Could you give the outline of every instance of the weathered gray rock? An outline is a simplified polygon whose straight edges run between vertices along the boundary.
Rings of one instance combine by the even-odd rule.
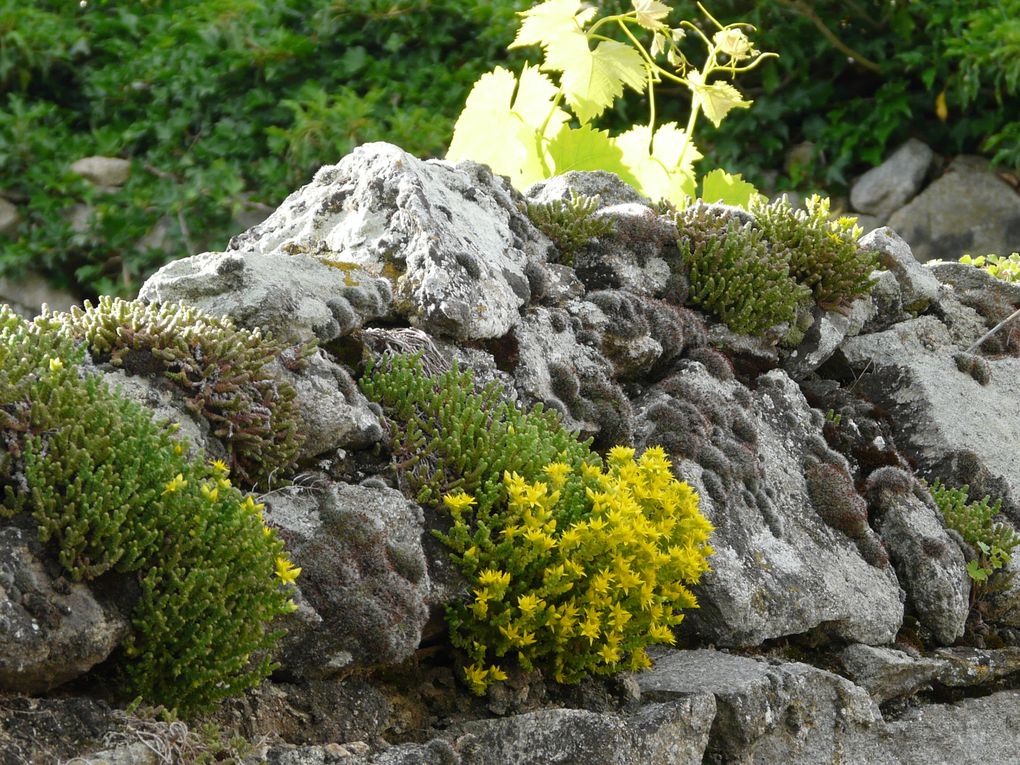
[[[987,493],[1003,499],[1006,511],[1020,507],[1020,471],[1015,444],[1020,443],[1020,418],[1002,415],[1015,410],[1020,399],[1020,358],[985,359],[989,380],[984,385],[958,368],[951,336],[944,324],[929,315],[895,325],[887,331],[848,339],[839,350],[856,379],[855,388],[883,408],[894,423],[897,446],[914,458],[919,466],[954,484],[970,483],[978,495]]]
[[[275,364],[277,374],[292,385],[296,393],[295,405],[301,417],[304,439],[298,459],[305,459],[341,448],[354,449],[367,447],[380,440],[383,434],[381,420],[345,369],[331,361],[320,351],[304,360],[303,368],[294,372],[279,364]]]
[[[989,274],[986,270],[967,264],[956,262],[936,262],[927,266],[939,281],[952,287],[959,298],[968,304],[979,299],[982,294],[992,293],[1003,300],[1015,305],[1020,305],[1020,284],[1005,281]]]
[[[882,704],[891,699],[910,696],[932,686],[946,666],[944,662],[928,657],[915,658],[902,651],[891,648],[855,644],[846,648],[839,657],[849,678],[868,692],[876,703]]]
[[[59,566],[48,567],[35,533],[14,526],[0,527],[0,690],[19,693],[38,693],[47,691],[82,675],[107,658],[130,631],[130,625],[123,615],[99,602],[87,586],[61,577]]]
[[[0,196],[0,236],[12,235],[15,231],[20,221],[20,215],[17,207],[13,204]]]
[[[946,530],[941,516],[927,492],[908,472],[889,467],[877,470],[869,477],[868,492],[871,524],[877,529],[895,567],[900,582],[907,594],[908,602],[920,623],[930,630],[939,644],[950,645],[963,635],[970,608],[970,580],[965,570],[966,561],[960,548]]]
[[[589,765],[694,765],[702,762],[716,708],[713,698],[706,694],[691,694],[684,698],[646,705],[633,715],[621,715],[573,709],[549,709],[500,719],[471,722],[458,727],[455,746],[464,765],[546,765],[550,763],[573,763]]]
[[[268,750],[264,762],[268,765],[461,765],[461,760],[446,741],[437,739],[424,744],[402,744],[374,752],[363,742],[306,746],[276,745]]]
[[[278,256],[288,251],[308,252],[334,261],[350,262],[394,282],[396,312],[430,333],[461,339],[499,338],[518,322],[518,310],[531,299],[526,267],[529,260],[544,261],[552,244],[520,210],[524,200],[506,182],[481,165],[467,162],[454,166],[438,160],[424,162],[389,144],[371,143],[361,146],[337,165],[320,168],[312,182],[293,194],[263,223],[231,240],[230,250]]]
[[[644,698],[651,700],[669,700],[695,694],[713,694],[716,701],[716,712],[708,745],[706,761],[732,763],[805,763],[838,762],[845,740],[881,722],[879,709],[866,692],[842,677],[801,663],[775,663],[708,650],[691,651],[665,651],[654,656],[655,666],[636,676]]]
[[[829,311],[816,307],[812,310],[813,320],[803,339],[793,351],[783,355],[783,367],[792,378],[800,380],[816,370],[829,359],[846,337],[858,334],[876,310],[871,299],[867,296],[854,302],[848,313]]]
[[[643,296],[660,297],[671,291],[677,291],[670,262],[677,259],[677,227],[669,217],[659,215],[645,204],[629,203],[605,208],[595,214],[600,218],[610,220],[614,223],[614,233],[600,237],[576,254],[574,266],[577,274],[589,290],[622,288]]]
[[[935,259],[954,260],[967,253],[976,255],[1007,254],[1017,249],[1020,242],[1020,196],[990,169],[986,161],[976,157],[961,156],[954,160],[945,174],[931,184],[909,203],[891,215],[887,223],[908,242],[916,258],[923,262]]]
[[[283,537],[292,561],[303,570],[298,582],[302,598],[321,616],[321,624],[307,619],[307,633],[288,635],[281,660],[290,671],[310,677],[330,675],[350,665],[396,664],[410,656],[418,646],[427,617],[430,581],[422,545],[424,520],[421,508],[405,499],[399,492],[381,485],[365,486],[332,483],[323,479],[310,486],[280,490],[265,497],[265,518]]]
[[[541,204],[570,198],[572,192],[580,195],[599,198],[601,208],[624,204],[642,204],[650,206],[650,201],[644,197],[635,189],[613,173],[602,171],[571,171],[532,185],[528,188],[525,195],[528,202]]]
[[[872,728],[867,734],[847,737],[843,742],[840,762],[879,765],[984,765],[990,763],[1007,763],[1015,761],[1017,742],[1020,738],[1020,691],[1002,691],[985,697],[965,699],[953,704],[924,705],[912,710],[901,718]]]
[[[619,443],[630,439],[630,405],[624,393],[614,380],[612,367],[594,348],[578,341],[571,316],[564,310],[536,307],[528,310],[512,333],[516,346],[517,363],[512,372],[518,390],[529,403],[539,402],[561,413],[565,426],[588,436],[600,434],[602,439],[611,443]]]
[[[917,194],[930,168],[934,154],[931,148],[922,142],[912,138],[896,150],[881,164],[864,173],[851,187],[850,200],[854,209],[883,219],[887,218]]]
[[[297,251],[266,254],[251,252],[208,253],[171,262],[147,280],[140,290],[139,298],[151,302],[179,302],[194,306],[213,315],[228,315],[239,327],[268,330],[275,338],[294,343],[316,340],[326,342],[348,334],[368,320],[386,314],[390,307],[391,291],[388,279],[375,277],[352,263],[331,264],[312,255]]]
[[[70,168],[72,172],[81,176],[94,185],[101,187],[115,187],[122,186],[129,179],[131,168],[131,161],[123,158],[100,156],[90,156],[75,161]]]
[[[861,499],[854,490],[843,458],[827,449],[821,436],[822,414],[811,411],[795,383],[778,369],[760,377],[754,394],[735,381],[713,378],[700,363],[691,363],[635,401],[635,437],[639,446],[660,444],[674,457],[676,472],[699,492],[702,511],[714,524],[712,569],[696,589],[701,608],[687,612],[681,631],[689,630],[706,641],[725,646],[754,646],[768,639],[818,630],[856,642],[879,644],[892,641],[904,615],[899,586],[872,531],[866,527]]]
[[[146,742],[139,741],[137,742],[114,747],[92,753],[87,756],[75,758],[72,762],[76,765],[159,765],[160,759],[155,749]]]
[[[930,305],[938,302],[939,294],[939,283],[930,270],[921,265],[913,255],[909,245],[889,227],[883,227],[863,236],[859,243],[862,248],[877,251],[881,267],[892,272],[899,283],[904,310],[916,314],[922,312]]]
[[[933,655],[942,663],[937,678],[940,683],[949,687],[972,687],[990,684],[1020,672],[1020,648],[1015,647],[1003,649],[979,649],[967,647],[948,647],[937,649]]]

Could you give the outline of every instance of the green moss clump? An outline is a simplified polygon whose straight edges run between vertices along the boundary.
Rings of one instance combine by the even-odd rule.
[[[761,232],[749,223],[743,223],[720,208],[699,204],[690,207],[675,217],[680,234],[678,244],[682,260],[687,267],[690,284],[689,300],[696,305],[717,315],[735,332],[756,335],[775,325],[795,320],[798,305],[810,298],[810,290],[797,284],[791,275],[787,262],[771,251]]]
[[[1009,526],[993,521],[1001,508],[1001,500],[991,503],[988,495],[979,501],[970,502],[968,494],[969,486],[965,485],[958,489],[948,488],[936,480],[929,489],[949,528],[956,530],[978,553],[978,559],[967,563],[968,573],[977,586],[985,583],[991,575],[1011,560],[1012,552],[1020,542],[1020,537]]]
[[[8,450],[0,466],[1,518],[27,512],[38,526],[41,541],[49,543],[63,567],[77,580],[90,580],[113,570],[137,581],[139,595],[130,617],[133,630],[116,654],[117,675],[123,695],[194,712],[256,684],[272,670],[268,653],[280,634],[266,631],[268,622],[292,609],[287,586],[298,572],[286,559],[281,541],[263,525],[257,503],[231,485],[225,463],[204,464],[187,459],[185,445],[141,407],[112,393],[97,375],[87,375],[79,365],[85,354],[67,336],[13,319],[5,306],[0,309],[0,437]]]
[[[229,467],[240,483],[251,486],[267,485],[272,477],[285,475],[295,462],[304,436],[292,386],[278,378],[267,366],[285,350],[260,332],[237,329],[229,319],[210,316],[196,309],[176,304],[154,305],[102,296],[95,307],[86,300],[83,309],[74,306],[69,313],[47,314],[36,321],[42,330],[60,330],[76,340],[84,340],[96,361],[107,361],[130,372],[157,373],[176,384],[182,390],[187,408],[209,421],[213,434],[223,442],[229,455]]]
[[[471,375],[454,369],[430,379],[415,357],[396,356],[367,372],[361,383],[366,395],[381,403],[389,420],[394,462],[403,481],[422,503],[445,506],[454,521],[448,534],[438,534],[472,588],[470,598],[447,608],[452,642],[466,654],[465,679],[480,694],[492,683],[507,679],[506,662],[513,661],[526,670],[541,668],[559,682],[576,682],[590,674],[605,674],[648,666],[647,644],[676,642],[672,629],[682,620],[682,609],[697,606],[689,587],[708,569],[710,524],[697,510],[697,494],[674,478],[664,451],[650,448],[636,461],[633,448],[614,447],[606,464],[540,406],[528,412],[508,400],[498,383],[476,389]]]
[[[595,217],[600,201],[599,196],[591,197],[579,194],[571,188],[569,199],[558,199],[543,203],[528,203],[527,213],[533,224],[546,234],[556,245],[560,251],[563,264],[573,265],[577,251],[598,237],[612,234],[615,230],[615,223],[612,219]]]
[[[760,200],[751,202],[751,211],[770,245],[774,256],[780,257],[788,263],[791,275],[799,282],[812,290],[815,301],[822,306],[838,308],[847,306],[854,298],[869,291],[873,283],[870,274],[879,267],[877,253],[860,248],[857,243],[862,231],[853,217],[845,217],[832,221],[829,216],[830,200],[815,195],[806,201],[806,210],[794,210],[785,197],[770,204]]]

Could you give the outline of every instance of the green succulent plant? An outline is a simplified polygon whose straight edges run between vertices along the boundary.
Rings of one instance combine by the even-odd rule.
[[[288,585],[299,572],[287,560],[281,540],[262,523],[259,504],[230,484],[227,465],[188,459],[186,445],[142,407],[111,392],[98,375],[87,373],[81,365],[85,351],[63,333],[17,320],[6,307],[0,307],[0,436],[6,449],[0,465],[0,517],[28,514],[38,526],[40,538],[73,579],[88,581],[113,571],[130,579],[139,592],[130,613],[132,631],[115,654],[115,671],[122,694],[192,713],[256,684],[273,669],[269,653],[280,634],[266,629],[272,619],[293,609]]]
[[[810,290],[795,281],[785,258],[771,250],[761,231],[721,208],[697,204],[675,216],[680,234],[678,242],[681,259],[687,270],[690,284],[689,300],[697,306],[715,314],[735,332],[756,335],[778,324],[795,320],[798,306],[810,298]]]
[[[1001,510],[1001,500],[991,503],[988,495],[977,501],[969,501],[969,486],[965,485],[959,488],[950,488],[936,480],[929,489],[949,528],[956,530],[978,553],[978,558],[967,563],[967,571],[979,591],[992,575],[1011,560],[1013,550],[1020,544],[1020,538],[1012,528],[993,519]]]
[[[555,243],[561,254],[561,259],[564,264],[573,266],[577,251],[598,237],[610,235],[615,231],[615,225],[612,219],[595,217],[600,201],[598,196],[593,197],[579,194],[571,188],[569,199],[559,199],[541,203],[527,203],[527,213],[532,222]]]
[[[107,361],[132,373],[158,374],[173,382],[183,394],[186,407],[210,423],[212,434],[222,441],[227,450],[229,467],[239,482],[250,486],[267,485],[272,478],[286,474],[295,462],[304,438],[293,387],[273,373],[269,366],[285,349],[260,332],[236,328],[229,319],[211,316],[196,309],[177,304],[157,305],[102,296],[94,306],[87,300],[83,308],[73,307],[69,313],[49,313],[36,320],[42,329],[66,332],[73,339],[83,340],[96,361]],[[311,348],[290,349],[288,358],[298,363]]]

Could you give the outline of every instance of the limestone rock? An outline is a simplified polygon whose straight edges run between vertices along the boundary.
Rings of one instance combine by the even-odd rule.
[[[230,250],[279,257],[287,251],[305,252],[333,261],[353,263],[394,283],[395,311],[429,333],[465,340],[501,337],[518,322],[518,312],[531,298],[525,267],[530,260],[543,262],[552,244],[522,212],[523,200],[505,181],[483,166],[468,162],[454,166],[442,161],[422,161],[391,145],[374,143],[362,145],[336,165],[321,168],[310,183],[293,194],[265,221],[231,240]]]
[[[94,185],[101,187],[120,187],[128,180],[131,170],[131,160],[116,157],[90,156],[78,160],[71,165],[71,171],[81,176]]]
[[[849,313],[826,311],[817,306],[812,309],[813,320],[803,339],[793,351],[782,355],[783,367],[792,378],[799,380],[815,371],[827,361],[846,337],[858,334],[876,310],[870,298],[866,296],[852,303]]]
[[[713,694],[716,701],[716,712],[707,752],[707,761],[750,763],[808,763],[837,762],[845,739],[880,722],[882,718],[876,705],[864,690],[839,676],[801,663],[772,664],[766,661],[709,650],[659,652],[654,658],[655,666],[636,676],[644,698],[651,700],[667,700],[694,694]]]
[[[926,490],[907,472],[891,467],[877,470],[870,476],[868,486],[872,525],[876,527],[896,569],[900,583],[906,591],[909,603],[921,624],[928,628],[942,645],[950,645],[963,635],[970,608],[970,580],[965,570],[966,561],[959,547],[946,530],[943,520]]]
[[[853,209],[885,219],[905,204],[918,193],[931,165],[934,155],[932,149],[917,139],[910,139],[889,156],[884,162],[863,174],[851,187],[850,198]]]
[[[21,693],[38,693],[47,691],[84,674],[108,657],[129,632],[130,627],[126,617],[100,603],[87,586],[63,578],[58,567],[51,571],[42,554],[42,548],[34,532],[12,526],[0,527],[0,690]]]
[[[939,292],[939,282],[931,272],[919,263],[912,253],[909,245],[889,227],[883,227],[863,236],[859,243],[861,248],[877,251],[882,267],[892,272],[900,285],[903,307],[906,311],[916,314],[922,312],[930,305],[938,302]]]
[[[383,434],[381,420],[345,369],[329,360],[321,350],[304,360],[303,368],[292,371],[276,363],[276,372],[293,386],[296,393],[295,404],[302,421],[304,439],[298,459],[306,459],[342,448],[347,449],[365,448],[380,440]]]
[[[459,727],[455,746],[461,757],[461,765],[546,765],[550,763],[582,763],[589,765],[701,765],[716,709],[713,698],[705,694],[692,694],[687,697],[644,706],[633,715],[597,713],[579,709],[549,709],[500,719],[472,722]]]
[[[848,676],[853,682],[868,691],[874,701],[880,705],[895,698],[912,696],[919,691],[929,687],[938,679],[946,664],[941,660],[926,657],[915,658],[902,651],[891,648],[855,644],[845,648],[840,657]]]
[[[418,646],[427,617],[430,581],[422,545],[424,520],[421,509],[396,491],[379,485],[365,486],[332,483],[322,479],[311,486],[279,490],[265,497],[265,518],[283,537],[292,561],[303,570],[298,582],[302,597],[323,620],[305,634],[289,636],[282,660],[286,667],[297,674],[315,677],[337,672],[348,665],[393,664],[408,658]]]
[[[241,328],[268,330],[276,339],[300,344],[314,339],[324,343],[351,333],[366,321],[387,314],[391,300],[391,289],[387,279],[375,277],[354,264],[337,261],[333,264],[296,250],[295,253],[207,253],[171,262],[151,276],[140,289],[139,298],[151,302],[178,302],[188,304],[216,316],[227,315]]]
[[[689,630],[706,641],[725,646],[754,646],[765,640],[817,629],[852,641],[879,644],[893,640],[903,615],[899,586],[880,546],[867,525],[843,458],[827,449],[821,436],[822,416],[811,410],[794,382],[778,369],[760,377],[753,393],[734,380],[715,379],[700,363],[687,363],[681,371],[655,386],[635,402],[635,436],[639,447],[660,444],[673,456],[676,472],[699,492],[702,512],[714,523],[712,568],[696,589],[701,608],[687,612],[680,633]],[[808,469],[819,472],[809,484]],[[859,525],[851,529],[847,515]]]
[[[1006,255],[1017,249],[1020,241],[1020,196],[988,167],[987,162],[976,157],[960,156],[950,165],[946,174],[936,180],[909,203],[892,214],[887,224],[901,235],[909,244],[916,258],[924,263],[934,259],[956,260],[964,254],[985,255],[990,253]]]
[[[1002,498],[1005,511],[1020,519],[1020,473],[1015,445],[1020,442],[1020,418],[1003,416],[1003,412],[1014,412],[1020,399],[1020,358],[985,359],[990,380],[985,386],[957,367],[952,338],[947,328],[934,317],[924,316],[896,325],[883,332],[855,337],[845,342],[840,351],[856,380],[857,390],[882,407],[894,423],[897,446],[916,460],[918,465],[955,485],[970,484],[977,497],[987,493]]]
[[[588,197],[599,197],[601,208],[624,204],[639,204],[650,205],[649,201],[636,190],[613,173],[602,171],[571,171],[531,185],[526,192],[528,202],[540,204],[558,200],[566,200],[570,198],[571,192]]]

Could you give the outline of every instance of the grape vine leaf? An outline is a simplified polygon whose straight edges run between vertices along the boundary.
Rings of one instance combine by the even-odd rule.
[[[607,131],[596,130],[589,125],[584,125],[579,128],[564,126],[547,147],[554,166],[554,173],[558,175],[573,171],[587,171],[604,170],[615,173],[626,182],[636,186],[636,179],[623,161],[623,153],[609,136]]]
[[[667,28],[663,21],[670,11],[670,7],[657,0],[632,0],[632,4],[636,12],[636,19],[641,26],[652,31],[662,31]]]
[[[702,188],[701,199],[707,203],[720,203],[742,207],[747,209],[752,199],[760,195],[754,185],[742,179],[741,174],[730,174],[720,169],[716,169],[706,174],[702,179]]]
[[[594,9],[581,10],[580,0],[550,0],[520,14],[524,17],[519,33],[509,48],[538,44],[546,54],[540,68],[544,71],[562,72],[561,83],[566,101],[583,125],[601,114],[623,93],[624,84],[641,93],[646,85],[644,62],[639,53],[629,45],[611,40],[602,41],[592,51],[583,27],[593,17]]]
[[[694,196],[696,188],[693,164],[703,156],[692,142],[688,142],[686,132],[673,122],[662,124],[652,136],[649,125],[637,126],[615,138],[614,142],[623,154],[623,162],[637,181],[636,186],[645,196],[654,201],[665,199],[683,207],[689,198]]]
[[[737,89],[732,85],[726,82],[715,82],[710,84],[705,82],[700,72],[692,71],[687,78],[693,93],[693,107],[700,107],[714,126],[718,127],[727,114],[734,108],[749,108],[752,102],[743,99]]]
[[[511,71],[499,67],[481,77],[470,92],[465,107],[456,123],[452,142],[446,156],[451,161],[469,159],[489,165],[495,173],[509,176],[515,188],[524,188],[548,176],[546,155],[539,132],[551,112],[546,129],[548,135],[558,131],[570,117],[566,112],[553,106],[557,89],[549,79],[536,68],[524,65],[519,82]]]

